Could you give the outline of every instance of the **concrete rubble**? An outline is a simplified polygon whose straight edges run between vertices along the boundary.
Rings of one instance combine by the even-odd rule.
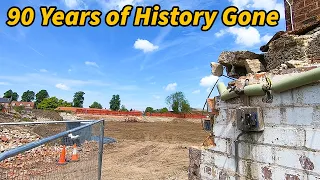
[[[320,53],[319,49],[320,45],[320,21],[314,24],[299,30],[300,31],[285,32],[281,31],[274,35],[272,39],[265,45],[260,48],[260,50],[265,53],[259,54],[248,51],[225,51],[221,53],[218,59],[218,63],[224,66],[226,69],[227,76],[237,78],[251,74],[266,72],[278,72],[286,69],[297,68],[301,68],[313,66],[318,66],[320,63]],[[218,65],[212,66],[212,74],[217,73],[218,69],[217,70]]]
[[[57,141],[46,144],[17,155],[6,159],[0,162],[0,179],[25,178],[37,176],[41,176],[57,170],[63,167],[56,164],[61,152],[62,146],[60,143],[62,139],[58,139]],[[31,129],[26,127],[10,126],[0,126],[0,154],[6,151],[26,144],[32,142],[36,141],[43,138],[30,130]],[[92,152],[97,152],[98,144],[95,142],[85,142],[79,150],[80,155],[82,159],[87,158],[92,156]],[[73,147],[71,146],[66,146],[67,154],[67,159],[70,159],[72,153]]]
[[[241,76],[245,76],[246,75],[248,71],[254,71],[251,69],[246,69],[249,68],[247,60],[259,60],[257,61],[253,61],[256,63],[260,63],[259,58],[261,58],[262,57],[258,54],[248,51],[237,51],[233,52],[229,51],[225,51],[221,53],[218,59],[218,63],[226,67],[227,75],[231,77],[237,78]],[[246,63],[247,64],[247,68],[246,65]]]

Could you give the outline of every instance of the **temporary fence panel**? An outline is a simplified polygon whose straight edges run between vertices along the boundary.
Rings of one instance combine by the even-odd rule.
[[[103,144],[104,130],[104,120],[97,121],[65,121],[43,122],[6,123],[0,123],[0,140],[1,144],[0,165],[0,180],[13,179],[43,179],[56,180],[60,179],[66,180],[77,179],[92,180],[101,178]]]

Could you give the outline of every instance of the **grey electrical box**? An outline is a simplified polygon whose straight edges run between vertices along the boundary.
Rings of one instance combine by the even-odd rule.
[[[242,131],[251,132],[259,132],[264,130],[264,122],[261,108],[257,107],[241,107],[237,109],[237,128]]]

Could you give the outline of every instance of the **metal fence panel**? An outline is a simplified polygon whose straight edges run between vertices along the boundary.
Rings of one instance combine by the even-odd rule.
[[[0,123],[0,146],[3,152],[0,155],[0,179],[16,179],[20,180],[35,179],[86,179],[101,179],[102,160],[104,133],[104,120],[97,121],[78,121],[36,122],[14,123]]]

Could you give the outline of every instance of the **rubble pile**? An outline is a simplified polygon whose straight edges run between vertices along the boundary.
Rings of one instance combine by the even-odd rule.
[[[12,149],[14,148],[30,142],[35,141],[40,139],[40,136],[34,133],[32,133],[28,131],[21,128],[20,129],[6,128],[0,128],[0,138],[1,142],[0,147],[0,151],[1,153],[7,150]]]
[[[320,65],[320,21],[297,31],[285,32],[281,31],[275,34],[271,40],[259,49],[264,53],[258,54],[248,51],[234,51],[236,52],[226,51],[221,53],[218,59],[218,63],[224,66],[229,77],[238,78],[242,76],[264,72],[278,72],[287,69],[297,69]],[[222,70],[218,65],[212,66],[211,64],[213,70],[212,71],[216,73]]]
[[[54,172],[58,172],[60,168],[64,167],[57,165],[57,161],[59,158],[60,153],[62,149],[62,145],[57,145],[51,146],[47,145],[43,145],[15,156],[6,159],[0,163],[0,178],[4,177],[8,177],[9,179],[16,178],[38,177],[47,175]],[[91,156],[99,154],[94,152],[98,152],[98,144],[95,142],[85,142],[80,149],[79,147],[81,161],[86,161],[94,158]],[[71,146],[66,146],[67,154],[67,160],[70,159],[72,153],[73,147]]]
[[[229,51],[225,51],[220,54],[218,61],[219,63],[226,67],[227,75],[231,77],[237,78],[241,76],[245,76],[248,73],[256,73],[265,71],[264,65],[262,63],[263,56],[260,55],[249,51],[239,51],[233,52]]]

